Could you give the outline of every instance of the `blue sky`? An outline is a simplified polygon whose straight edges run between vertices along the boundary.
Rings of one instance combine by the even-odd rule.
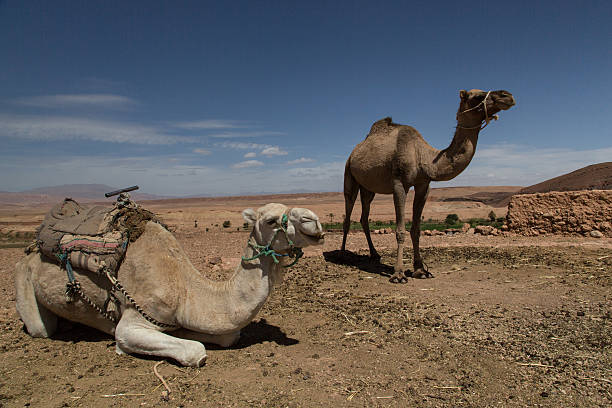
[[[431,187],[466,185],[530,185],[589,164],[612,160],[612,27],[612,3],[608,1],[419,2],[355,1],[234,1],[230,2],[138,1],[0,1],[0,191],[19,191],[42,186],[79,183],[102,183],[117,187],[139,184],[142,192],[167,195],[213,195],[296,191],[341,191],[344,163],[354,146],[364,138],[373,122],[386,116],[417,128],[432,146],[442,149],[451,142],[460,89],[507,89],[515,95],[518,104],[481,133],[475,157],[469,167],[455,179]]]

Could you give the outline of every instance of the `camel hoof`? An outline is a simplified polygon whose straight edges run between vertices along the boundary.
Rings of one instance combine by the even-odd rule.
[[[390,277],[389,281],[392,283],[406,283],[407,281],[407,280],[406,276],[402,273],[395,273]]]
[[[370,260],[373,262],[380,262],[381,258],[381,256],[377,253],[370,255]]]
[[[416,279],[420,279],[431,278],[435,277],[430,272],[421,268],[419,268],[412,273],[412,277]]]
[[[204,356],[197,362],[197,366],[195,367],[201,367],[205,365],[207,359],[207,355]]]

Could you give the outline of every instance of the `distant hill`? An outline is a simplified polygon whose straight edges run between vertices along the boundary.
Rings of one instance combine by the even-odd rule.
[[[490,190],[493,187],[488,187],[489,190],[483,190],[469,195],[445,197],[440,201],[473,201],[480,202],[493,207],[503,207],[508,205],[511,197],[515,194],[524,194],[543,193],[554,191],[601,190],[612,190],[612,162],[605,162],[588,166],[574,171],[542,182],[531,186],[518,189],[514,191],[508,191],[508,188],[499,188],[499,191]]]
[[[554,191],[600,190],[612,190],[612,162],[603,162],[605,163],[594,164],[554,178],[533,185],[520,190],[515,194],[525,194],[544,193]],[[509,202],[512,195],[512,194],[488,204],[497,207],[506,206]]]
[[[574,171],[570,173],[521,189],[518,194],[542,193],[552,191],[595,190],[607,190],[612,189],[612,161],[588,166]]]
[[[0,204],[10,205],[41,204],[54,203],[62,200],[66,197],[70,197],[78,201],[85,202],[101,202],[114,200],[115,198],[106,198],[103,194],[116,190],[122,187],[113,187],[101,184],[68,184],[66,185],[44,187],[17,192],[0,192]],[[133,199],[138,200],[150,200],[168,198],[163,196],[141,193],[138,190],[130,193]]]

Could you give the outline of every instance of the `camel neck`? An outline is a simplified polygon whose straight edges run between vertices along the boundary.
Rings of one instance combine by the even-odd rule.
[[[189,313],[185,313],[182,326],[188,329],[220,334],[234,332],[248,325],[260,310],[269,296],[277,279],[282,279],[281,265],[276,264],[268,257],[262,257],[249,261],[242,260],[230,280],[222,282],[203,281],[199,279],[192,281],[189,290],[192,304]],[[245,258],[252,257],[255,253],[251,247],[247,246],[244,251]]]
[[[476,125],[462,127],[458,123],[453,139],[448,147],[437,154],[434,159],[431,167],[432,173],[429,175],[433,181],[446,181],[454,178],[464,170],[470,163],[475,153],[480,127]]]

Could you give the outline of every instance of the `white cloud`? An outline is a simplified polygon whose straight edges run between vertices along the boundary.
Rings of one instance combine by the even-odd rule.
[[[261,151],[262,156],[263,155],[270,156],[280,156],[289,154],[287,152],[282,150],[277,146],[270,146],[272,147],[268,147]]]
[[[264,164],[263,162],[256,160],[248,160],[246,161],[240,162],[233,165],[232,167],[236,169],[246,168],[253,167],[263,166]]]
[[[167,145],[179,143],[192,143],[198,141],[194,138],[168,134],[157,128],[148,126],[111,121],[85,119],[70,117],[48,116],[28,116],[22,115],[16,116],[0,115],[0,138],[14,138],[32,141],[52,141],[85,140],[102,142],[156,145]]]
[[[257,154],[254,152],[249,152],[244,155],[244,158],[252,158],[256,157]]]
[[[269,136],[273,136],[286,135],[282,132],[266,131],[253,131],[251,132],[227,132],[216,134],[209,135],[210,137],[217,138],[233,138],[254,137]]]
[[[237,142],[224,142],[220,143],[215,143],[215,146],[227,149],[237,149],[241,150],[254,149],[265,149],[271,147],[270,145],[253,143]]]
[[[198,129],[202,130],[207,129],[217,129],[240,128],[246,127],[238,121],[224,120],[201,120],[199,121],[195,121],[179,122],[174,124],[175,127],[186,129]]]
[[[210,155],[211,153],[211,151],[206,149],[201,148],[197,148],[193,150],[193,152],[202,155]]]
[[[508,185],[529,186],[570,172],[589,165],[609,161],[612,156],[612,147],[586,150],[575,150],[563,148],[535,148],[531,146],[521,145],[500,144],[498,145],[482,146],[478,148],[472,161],[465,171],[451,181],[432,184],[432,187],[440,187],[450,185],[460,186],[475,185]]]
[[[297,164],[314,162],[315,160],[311,158],[309,158],[301,157],[301,158],[289,161],[285,164],[292,165]]]
[[[14,102],[23,106],[50,108],[75,107],[81,107],[85,106],[109,108],[124,108],[130,106],[137,105],[136,101],[126,96],[110,94],[57,94],[55,95],[44,95],[29,97],[18,98]]]
[[[326,179],[332,177],[339,177],[343,178],[344,172],[345,162],[331,162],[327,163],[324,163],[318,166],[312,167],[291,168],[287,172],[290,176],[298,178],[319,179]]]

